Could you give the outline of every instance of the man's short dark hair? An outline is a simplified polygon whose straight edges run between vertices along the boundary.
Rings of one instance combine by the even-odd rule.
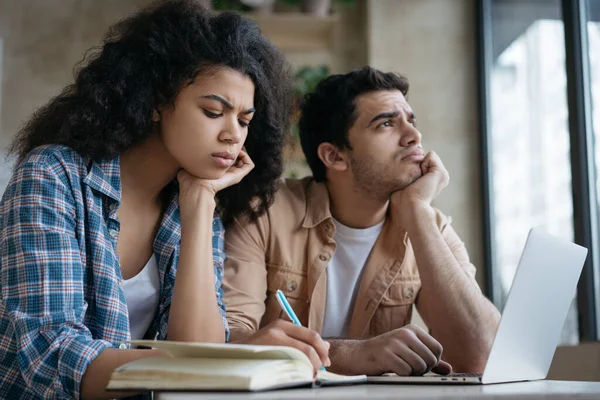
[[[317,151],[320,144],[324,142],[332,143],[340,149],[351,148],[348,138],[348,132],[358,117],[355,111],[355,99],[359,96],[369,92],[385,90],[399,90],[403,95],[407,96],[409,85],[408,80],[402,75],[395,73],[385,73],[367,66],[344,74],[332,75],[320,82],[312,93],[306,95],[301,106],[301,117],[299,123],[299,130],[302,149],[316,181],[321,182],[326,180],[326,168],[318,156]]]

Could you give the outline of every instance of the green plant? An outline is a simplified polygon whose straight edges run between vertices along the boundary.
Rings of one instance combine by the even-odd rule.
[[[213,0],[213,6],[214,10],[221,11],[226,11],[224,10],[233,11],[243,11],[244,9],[243,5],[238,1],[240,0]]]
[[[325,65],[320,66],[306,66],[299,69],[294,76],[294,97],[292,113],[292,135],[294,140],[298,138],[299,134],[298,127],[298,122],[300,115],[300,104],[305,95],[313,91],[318,83],[329,75],[329,68]]]
[[[337,3],[346,6],[353,6],[356,4],[356,0],[331,0],[335,3]],[[299,6],[302,2],[304,0],[281,0],[281,2],[292,6]]]
[[[318,83],[329,75],[329,68],[325,65],[320,66],[306,66],[301,68],[295,73],[294,80],[294,94],[301,99],[304,95],[313,91]]]

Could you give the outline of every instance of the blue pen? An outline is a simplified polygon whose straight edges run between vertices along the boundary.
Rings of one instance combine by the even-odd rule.
[[[295,325],[302,326],[302,325],[292,308],[287,299],[281,290],[276,290],[276,298],[281,307],[290,319]],[[321,370],[325,371],[326,370],[324,366],[321,366]]]

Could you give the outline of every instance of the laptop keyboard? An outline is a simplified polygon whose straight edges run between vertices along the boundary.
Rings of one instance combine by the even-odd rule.
[[[450,377],[461,377],[459,378],[468,377],[473,377],[477,378],[478,377],[482,377],[482,374],[474,373],[452,373],[448,375],[445,376]]]

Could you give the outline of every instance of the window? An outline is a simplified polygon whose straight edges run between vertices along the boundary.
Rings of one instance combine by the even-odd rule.
[[[599,105],[594,114],[594,123],[600,128],[600,24],[592,21],[587,23],[587,35],[578,33],[576,18],[586,14],[592,3],[600,10],[600,0],[569,1],[549,0],[482,0],[479,11],[481,99],[482,148],[485,172],[483,181],[487,223],[486,258],[490,297],[501,310],[512,283],[529,228],[538,226],[553,234],[585,245],[591,251],[582,279],[566,320],[561,339],[562,344],[575,344],[581,339],[597,339],[595,303],[598,299],[595,286],[597,272],[590,271],[597,253],[590,249],[597,221],[589,221],[596,211],[584,201],[589,198],[588,192],[600,187],[585,171],[590,160],[576,156],[593,134],[577,117],[589,115],[590,111],[574,94],[579,93],[582,100],[590,89]],[[584,75],[577,67],[587,67],[586,35],[589,36],[589,61],[594,67],[590,85],[581,83]],[[577,46],[586,52],[584,57],[577,56]],[[600,161],[600,145],[593,150]],[[569,7],[563,12],[563,2]]]
[[[588,52],[589,63],[592,110],[592,127],[594,134],[595,149],[596,171],[600,170],[600,138],[597,136],[600,135],[600,14],[600,1],[594,0],[587,0],[587,6],[589,11],[588,15],[597,17],[593,20],[587,20]],[[597,198],[600,198],[600,173],[596,173],[596,182]]]

